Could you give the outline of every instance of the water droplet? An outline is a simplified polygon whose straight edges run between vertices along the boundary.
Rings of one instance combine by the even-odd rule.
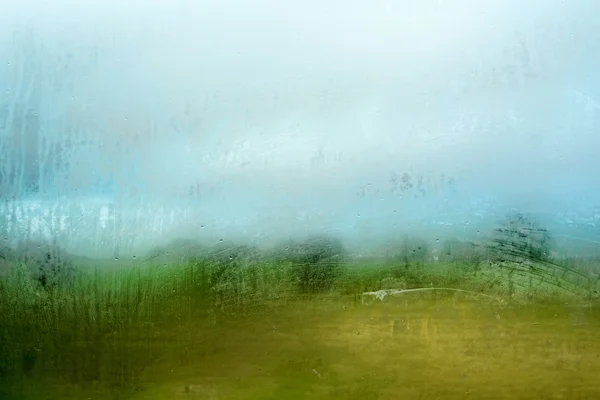
[[[219,239],[219,242],[222,243],[223,241],[223,239]]]
[[[360,218],[361,215],[360,214],[356,214],[358,215],[356,216]]]
[[[439,242],[441,240],[438,238],[436,238],[436,242]]]
[[[229,259],[232,260],[233,260],[233,256],[229,256]]]
[[[118,261],[118,257],[113,258],[116,260],[114,261]]]
[[[393,210],[395,211],[392,213],[397,214],[397,210]]]
[[[204,229],[204,225],[201,225],[200,228],[203,229]]]
[[[135,260],[137,258],[134,254],[133,259]]]

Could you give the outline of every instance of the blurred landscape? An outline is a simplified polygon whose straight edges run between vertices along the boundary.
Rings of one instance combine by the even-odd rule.
[[[173,1],[9,0],[0,9],[0,399],[397,399],[598,399],[600,387],[595,374],[600,368],[600,134],[600,3],[591,1],[534,0],[310,1],[278,3],[268,0]]]
[[[101,260],[72,255],[49,243],[22,242],[17,248],[4,247],[0,253],[0,352],[1,392],[5,398],[52,398],[83,396],[94,398],[180,398],[278,397],[300,398],[308,393],[321,398],[341,395],[350,398],[386,396],[406,388],[407,379],[425,379],[423,374],[443,374],[437,385],[414,386],[410,395],[424,396],[430,390],[446,393],[444,398],[462,398],[458,387],[485,395],[487,375],[457,386],[452,374],[460,374],[445,361],[432,370],[428,363],[433,361],[419,352],[389,356],[380,373],[387,370],[386,378],[368,378],[368,386],[346,386],[354,374],[376,361],[370,356],[357,371],[338,371],[337,379],[324,386],[320,379],[333,372],[331,362],[346,364],[365,350],[351,350],[357,343],[335,338],[339,346],[351,346],[347,356],[336,355],[326,342],[348,330],[369,330],[368,352],[406,351],[412,340],[432,346],[442,340],[449,349],[432,351],[456,351],[456,363],[484,362],[482,357],[503,357],[498,339],[509,343],[506,336],[496,337],[489,331],[478,341],[490,352],[467,358],[461,337],[483,334],[486,329],[506,331],[512,345],[525,345],[514,324],[526,324],[520,330],[531,335],[558,335],[563,345],[578,335],[577,347],[560,356],[581,360],[569,367],[581,372],[600,363],[591,348],[600,350],[600,344],[593,332],[597,329],[600,281],[600,257],[562,257],[553,247],[552,234],[527,215],[515,213],[507,216],[502,224],[479,242],[448,240],[433,245],[420,238],[407,236],[369,253],[351,252],[336,236],[311,236],[302,241],[286,240],[268,249],[222,242],[209,246],[182,239],[138,257]],[[564,381],[561,387],[535,385],[540,392],[567,396],[576,392],[592,396],[599,391],[583,373],[576,381]],[[554,369],[537,365],[542,352],[563,349],[549,339],[547,343],[533,342],[527,359],[538,371],[535,379],[546,379]],[[487,359],[499,387],[514,380],[522,366],[505,360],[496,366]],[[249,343],[276,332],[280,323],[287,335],[296,335],[292,345],[290,337],[268,339],[285,350],[266,347],[263,356],[255,353],[261,346]],[[234,371],[248,364],[257,370],[216,377],[209,371],[231,362]],[[488,398],[527,398],[525,386],[518,385]],[[513,318],[487,329],[479,325],[502,314]],[[324,346],[322,357],[312,353],[314,346]],[[399,373],[410,366],[427,371]],[[547,332],[537,326],[552,323]],[[239,376],[253,381],[242,385]],[[396,342],[396,331],[406,339]],[[395,358],[399,369],[389,369]],[[433,340],[427,329],[436,329]],[[269,374],[262,373],[262,361]]]

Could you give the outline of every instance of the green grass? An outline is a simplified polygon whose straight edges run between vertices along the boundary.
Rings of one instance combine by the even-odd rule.
[[[97,398],[116,398],[135,394],[146,371],[169,356],[175,348],[191,352],[219,351],[219,328],[236,320],[243,327],[243,322],[275,313],[282,309],[317,299],[339,299],[346,304],[358,304],[366,301],[363,293],[389,289],[445,288],[434,295],[438,298],[467,298],[479,301],[496,298],[508,303],[555,301],[593,301],[596,282],[571,266],[539,265],[534,268],[517,264],[459,261],[405,263],[382,259],[337,262],[332,266],[326,262],[308,263],[277,258],[261,257],[250,259],[208,256],[194,258],[184,262],[165,262],[156,256],[147,262],[86,262],[76,266],[74,280],[47,288],[31,277],[31,270],[26,263],[13,263],[0,280],[0,396],[27,392],[31,378],[59,394],[64,387],[78,387],[96,393]],[[319,281],[319,268],[329,268],[327,285]],[[399,296],[415,296],[416,291],[404,291]]]

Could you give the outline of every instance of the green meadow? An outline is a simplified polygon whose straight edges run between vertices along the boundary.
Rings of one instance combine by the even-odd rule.
[[[75,257],[55,247],[33,244],[17,249],[4,248],[0,262],[0,399],[278,399],[282,398],[415,399],[574,399],[597,398],[600,391],[595,372],[600,368],[600,316],[597,298],[599,259],[592,257],[569,258],[551,257],[540,246],[545,242],[535,237],[510,241],[502,231],[488,246],[450,240],[433,253],[425,241],[408,238],[375,254],[351,254],[335,238],[317,237],[301,242],[289,242],[268,250],[224,243],[206,247],[187,242],[174,242],[143,257],[103,260]]]

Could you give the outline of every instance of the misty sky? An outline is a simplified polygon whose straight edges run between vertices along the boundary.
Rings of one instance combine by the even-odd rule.
[[[453,226],[453,233],[493,221],[511,208],[544,215],[550,225],[576,221],[597,233],[600,227],[600,128],[600,2],[544,0],[297,1],[74,1],[10,0],[0,13],[0,166],[9,176],[9,163],[37,166],[28,175],[39,181],[39,191],[21,200],[21,210],[37,208],[38,219],[53,218],[42,209],[51,207],[95,248],[126,242],[135,247],[181,234],[262,238],[326,231],[357,239],[386,236],[398,230],[439,230],[441,226]],[[25,109],[40,120],[35,151],[24,151],[34,140],[15,140],[23,132]]]

